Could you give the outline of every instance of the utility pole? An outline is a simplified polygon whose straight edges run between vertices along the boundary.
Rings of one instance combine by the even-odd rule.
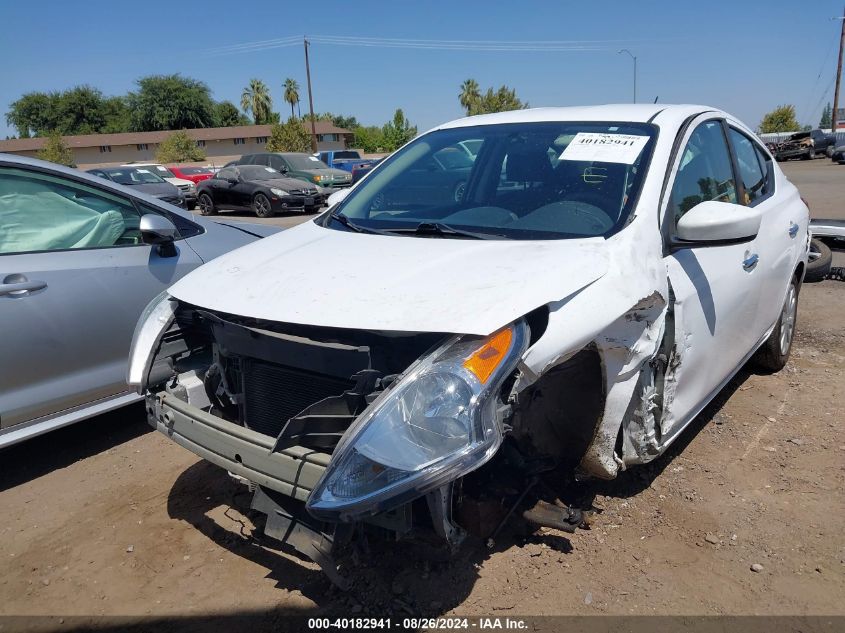
[[[309,44],[308,40],[304,38],[304,46],[308,95],[310,112],[311,134],[311,138],[312,152],[316,153],[318,151],[317,144],[317,139],[315,125],[315,121],[312,91],[309,58]]]
[[[845,46],[845,10],[843,10],[843,16],[839,18],[833,18],[841,21],[841,27],[840,42],[838,58],[833,107],[833,111],[831,117],[832,132],[835,137],[837,130],[837,123],[839,103],[839,98],[842,68],[843,46]]]
[[[632,58],[633,62],[633,103],[637,103],[637,57],[632,54],[628,49],[620,49],[617,54],[626,53]]]

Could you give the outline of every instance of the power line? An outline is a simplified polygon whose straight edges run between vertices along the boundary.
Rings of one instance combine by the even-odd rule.
[[[632,40],[551,40],[533,41],[461,40],[443,40],[400,38],[390,38],[320,35],[307,37],[310,42],[328,45],[366,47],[415,49],[420,50],[438,50],[492,52],[557,52],[610,50],[626,44],[631,44]],[[302,40],[302,36],[291,36],[282,38],[249,42],[207,49],[201,52],[214,56],[254,52],[283,47],[298,46]]]

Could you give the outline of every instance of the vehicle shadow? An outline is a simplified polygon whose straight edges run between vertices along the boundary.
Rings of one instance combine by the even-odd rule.
[[[175,481],[168,497],[168,513],[170,517],[188,522],[217,545],[266,569],[266,577],[275,581],[277,588],[289,591],[296,590],[316,604],[321,615],[328,616],[370,615],[377,617],[408,615],[436,615],[461,604],[469,594],[478,577],[478,565],[489,553],[478,543],[469,544],[454,555],[441,548],[414,542],[373,539],[364,545],[352,549],[352,553],[338,560],[340,572],[351,582],[351,588],[344,592],[335,587],[317,565],[247,525],[229,530],[211,518],[210,512],[221,505],[233,507],[246,516],[254,516],[248,509],[252,496],[244,486],[233,481],[225,471],[204,460],[187,468]]]
[[[0,491],[6,490],[124,443],[153,430],[146,422],[146,415],[143,403],[139,402],[68,426],[25,441],[0,451],[3,466],[0,470]]]

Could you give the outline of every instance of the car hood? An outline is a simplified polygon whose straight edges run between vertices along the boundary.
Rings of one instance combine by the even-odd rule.
[[[350,172],[334,168],[318,168],[320,169],[297,170],[298,172],[310,175],[330,175],[334,179],[344,180],[351,177]]]
[[[180,193],[177,187],[169,183],[166,182],[162,183],[151,183],[131,185],[132,189],[146,193],[149,195],[159,198],[164,197],[178,197]]]
[[[570,297],[605,274],[608,266],[607,248],[603,238],[558,241],[475,240],[372,235],[328,229],[311,221],[222,256],[187,275],[169,290],[180,301],[215,311],[265,320],[330,327],[410,332],[438,332],[486,335],[540,306]]]
[[[276,179],[269,180],[247,181],[254,185],[278,188],[287,191],[293,190],[310,189],[316,190],[316,186],[312,184],[307,183],[300,179],[288,178],[274,178]]]

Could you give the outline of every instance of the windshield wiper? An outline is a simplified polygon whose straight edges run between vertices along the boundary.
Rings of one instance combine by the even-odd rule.
[[[352,222],[348,217],[341,213],[333,212],[329,215],[329,220],[334,220],[340,223],[350,230],[359,233],[364,233],[386,235],[390,235],[390,232],[361,226]]]
[[[445,237],[449,236],[456,237],[462,237],[472,239],[490,240],[491,239],[510,239],[503,235],[492,233],[481,233],[458,229],[446,224],[434,222],[423,222],[410,232],[412,232],[417,235],[433,235]]]

